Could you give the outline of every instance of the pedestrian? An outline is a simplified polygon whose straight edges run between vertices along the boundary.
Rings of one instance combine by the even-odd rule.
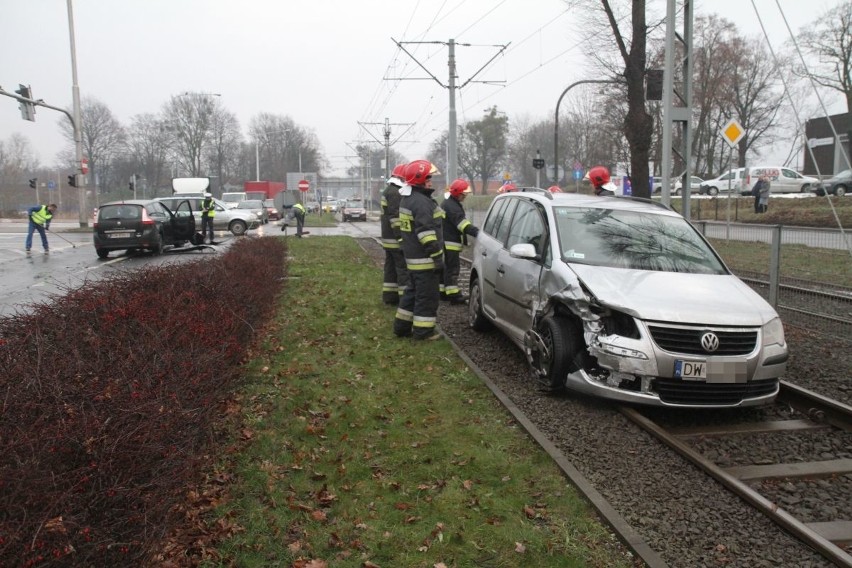
[[[771,183],[768,176],[764,174],[761,178],[763,181],[758,197],[759,201],[759,213],[766,213],[768,209],[768,201],[771,190]]]
[[[301,203],[297,203],[292,206],[291,211],[296,221],[297,225],[296,236],[302,239],[306,211],[305,207]]]
[[[465,179],[455,179],[449,187],[449,197],[445,198],[441,205],[445,213],[443,221],[444,251],[444,268],[442,288],[442,298],[454,305],[459,305],[467,303],[467,298],[458,285],[460,270],[460,256],[463,246],[467,244],[467,236],[477,237],[479,230],[466,216],[462,203],[471,192],[469,184]]]
[[[38,231],[40,235],[45,254],[49,254],[49,246],[46,233],[49,229],[52,218],[58,208],[56,204],[51,204],[47,205],[37,205],[28,209],[28,215],[29,223],[27,236],[25,242],[25,249],[27,253],[31,252],[33,236],[34,231]]]
[[[609,170],[603,166],[595,166],[589,170],[588,175],[589,179],[593,186],[594,194],[598,196],[615,196],[616,185],[612,182]]]
[[[405,184],[402,178],[404,169],[406,164],[399,164],[394,168],[381,197],[381,211],[380,221],[382,246],[385,252],[385,256],[382,291],[382,300],[385,304],[397,306],[408,282],[408,273],[401,245],[401,237],[399,212],[401,199],[400,188]]]
[[[215,204],[211,193],[205,193],[204,198],[201,204],[201,223],[202,245],[209,235],[209,244],[215,244],[214,239],[213,221],[215,214]]]
[[[432,176],[438,172],[437,168],[427,160],[416,160],[404,166],[403,181],[408,185],[399,191],[403,195],[400,205],[400,227],[402,239],[402,249],[409,275],[409,282],[400,299],[394,321],[393,332],[399,337],[412,337],[419,340],[432,340],[440,337],[436,329],[437,315],[440,299],[440,280],[443,269],[443,222],[444,212],[433,199]]]

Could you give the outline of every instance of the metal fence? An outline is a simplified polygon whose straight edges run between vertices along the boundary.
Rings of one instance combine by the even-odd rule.
[[[693,225],[708,239],[732,271],[764,297],[779,312],[784,322],[847,340],[852,341],[852,242],[852,231],[772,225],[761,225],[730,222],[693,221]],[[474,225],[482,226],[488,205],[468,207],[466,202],[466,214]]]

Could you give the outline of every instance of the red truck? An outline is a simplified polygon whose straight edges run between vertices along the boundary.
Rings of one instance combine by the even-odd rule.
[[[285,182],[265,181],[244,181],[244,192],[247,194],[246,199],[259,199],[261,200],[272,199],[281,191],[285,190],[286,186]]]

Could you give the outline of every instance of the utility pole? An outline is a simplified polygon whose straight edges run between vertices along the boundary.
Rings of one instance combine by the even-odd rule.
[[[357,122],[377,143],[384,145],[385,151],[385,179],[389,179],[392,168],[389,162],[389,154],[390,146],[395,144],[400,141],[401,136],[391,142],[390,138],[392,125],[397,126],[410,126],[403,132],[403,136],[415,123],[390,123],[386,117],[384,123],[364,122]],[[375,136],[371,131],[365,127],[369,125],[378,125],[383,126],[383,136],[384,142]]]
[[[448,159],[447,180],[452,180],[458,177],[457,154],[457,132],[455,94],[456,90],[463,88],[472,82],[487,83],[493,84],[502,82],[488,81],[474,81],[472,80],[511,44],[489,46],[501,48],[493,56],[468,79],[458,87],[456,83],[457,76],[455,54],[455,45],[470,47],[472,44],[456,44],[455,40],[451,39],[446,42],[435,41],[419,42],[399,42],[391,38],[398,47],[408,55],[436,82],[442,87],[448,89],[449,93]],[[403,47],[403,43],[408,44],[439,44],[448,46],[448,57],[449,77],[448,84],[444,84],[421,63],[407,50]],[[394,78],[398,80],[403,80],[408,78]]]
[[[682,176],[682,215],[689,221],[690,215],[691,162],[692,127],[691,123],[692,99],[693,7],[693,0],[682,0],[683,34],[678,36],[675,28],[677,15],[676,0],[667,0],[665,51],[665,65],[663,79],[663,103],[662,182],[661,194],[663,204],[669,205],[672,185],[670,181],[673,167],[673,151],[681,159],[684,169]],[[681,73],[682,93],[675,91],[675,38],[681,41],[683,57],[681,64]],[[673,127],[676,123],[681,126],[682,132],[680,150],[673,148]],[[675,98],[680,101],[676,104]]]

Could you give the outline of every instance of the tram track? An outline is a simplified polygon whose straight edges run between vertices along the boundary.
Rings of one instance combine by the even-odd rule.
[[[810,521],[801,519],[761,492],[761,487],[776,485],[793,479],[807,481],[821,480],[825,482],[840,481],[852,473],[852,459],[844,457],[831,458],[823,453],[822,459],[811,461],[783,461],[768,463],[722,466],[702,452],[691,442],[711,438],[735,438],[742,455],[750,454],[749,444],[764,444],[761,434],[768,434],[777,438],[774,443],[783,446],[783,437],[806,432],[819,437],[822,446],[847,448],[852,436],[852,408],[782,380],[781,390],[774,404],[790,406],[803,417],[757,422],[712,423],[686,426],[666,425],[649,417],[650,413],[633,407],[618,407],[621,413],[639,427],[650,433],[679,455],[685,458],[782,528],[838,566],[852,567],[852,556],[849,552],[852,541],[852,511],[846,508],[844,520]],[[787,500],[794,503],[805,496],[787,492]],[[828,508],[833,503],[811,504],[810,509]],[[835,436],[839,438],[833,445],[827,438]]]
[[[523,364],[509,351],[495,362],[494,355],[512,348],[498,335],[483,336],[466,329],[466,309],[443,307],[438,320],[454,347],[475,369],[505,406],[562,468],[623,543],[647,566],[685,566],[714,557],[717,563],[734,566],[770,565],[789,566],[852,566],[850,542],[852,501],[850,417],[847,406],[784,382],[774,407],[704,412],[696,425],[696,414],[669,409],[653,409],[660,416],[649,418],[646,410],[623,409],[567,394],[556,398],[541,396],[531,382],[525,384]],[[600,429],[617,427],[619,413],[626,424],[636,424],[636,433],[624,434],[623,449],[609,447],[602,453]],[[671,473],[666,492],[694,497],[685,511],[683,502],[664,503],[667,497],[645,493],[644,487],[656,487],[663,470]],[[637,432],[650,433],[660,446],[653,453],[653,463],[641,460],[642,466],[628,466],[646,445]],[[770,530],[756,519],[762,517],[786,537],[770,537],[772,545],[762,543]],[[631,412],[661,431],[671,444],[633,419]],[[809,496],[800,491],[818,483],[823,498]],[[469,281],[469,259],[462,257],[461,283]],[[692,532],[713,517],[739,520],[740,525],[731,520],[721,523],[716,519],[698,533]],[[555,415],[565,418],[571,432],[553,425]],[[730,478],[730,487],[717,479],[704,466]],[[684,460],[697,466],[690,473],[676,463]],[[686,516],[690,526],[680,527],[671,523]],[[694,460],[675,449],[677,444],[692,452]],[[827,455],[826,447],[841,449],[840,456]],[[821,509],[830,511],[821,518],[807,514]],[[752,454],[758,457],[753,462],[736,460]],[[805,514],[794,504],[808,501]],[[782,459],[770,460],[765,454],[780,454]],[[579,483],[568,472],[572,470],[579,473]],[[593,432],[582,440],[577,432]],[[706,542],[696,549],[692,539]]]

